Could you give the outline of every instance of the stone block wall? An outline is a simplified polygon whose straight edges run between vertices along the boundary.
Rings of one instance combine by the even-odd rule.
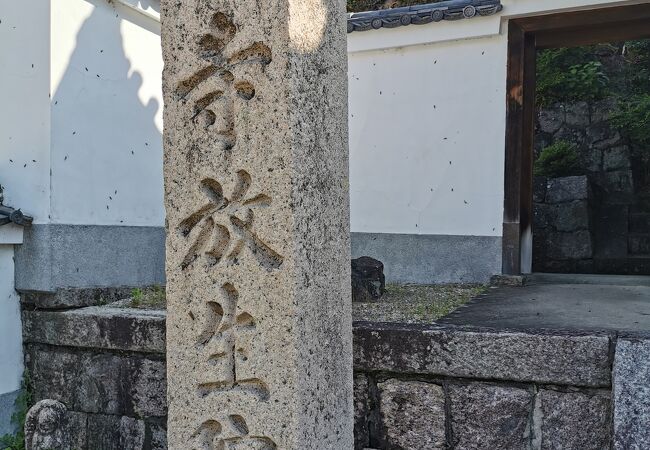
[[[393,378],[391,374],[357,374],[355,380],[355,402],[358,406],[356,421],[356,448],[399,449],[545,449],[606,449],[610,447],[612,433],[611,412],[611,390],[555,386],[413,376]]]
[[[496,330],[436,326],[416,327],[406,325],[365,323],[355,326],[355,362],[356,448],[397,449],[607,449],[612,441],[611,345],[616,336],[605,333],[584,334],[560,332]]]
[[[547,180],[539,177],[534,183],[534,231],[533,271],[624,274],[650,274],[650,204],[647,193],[647,164],[638,155],[644,152],[636,148],[610,124],[610,115],[616,106],[612,98],[600,101],[559,103],[540,110],[537,115],[535,149],[537,156],[546,147],[559,141],[566,141],[576,145],[580,177],[567,177]],[[576,182],[579,178],[587,181],[589,196],[586,202]],[[552,192],[554,183],[567,186],[560,197],[555,197]]]
[[[365,323],[354,324],[354,363],[355,449],[527,449],[607,449],[650,448],[650,432],[646,426],[650,413],[650,399],[644,384],[648,374],[644,364],[650,351],[650,336],[609,332],[502,330],[453,326]],[[24,340],[35,400],[50,398],[62,401],[71,411],[78,450],[166,449],[165,311],[126,309],[109,305],[59,311],[24,311]]]
[[[585,272],[589,273],[593,271],[593,259],[592,212],[590,202],[592,197],[590,183],[587,176],[573,176],[558,178],[536,177],[534,181],[533,209],[534,219],[533,252],[533,271],[552,272]]]
[[[92,306],[83,308],[58,311],[23,310],[23,327],[26,367],[28,371],[34,402],[47,398],[62,401],[70,412],[70,426],[75,439],[74,450],[166,450],[166,421],[165,318],[164,311],[152,311],[111,307]],[[23,296],[29,303],[35,299],[31,296]],[[84,293],[74,293],[81,299]]]

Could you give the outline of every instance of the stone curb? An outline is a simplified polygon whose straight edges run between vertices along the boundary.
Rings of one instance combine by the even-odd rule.
[[[54,292],[50,292],[23,290],[19,289],[22,305],[29,307],[41,309],[52,309],[56,310],[92,306],[97,306],[121,300],[130,297],[134,287],[126,286],[120,287],[105,287],[83,288],[59,288]]]
[[[85,308],[65,311],[23,311],[23,338],[26,343],[34,343],[87,348],[92,348],[164,354],[165,350],[165,311],[157,310],[144,310],[128,308],[102,307],[89,307]]]
[[[609,387],[611,383],[611,334],[604,332],[579,333],[574,331],[510,330],[468,327],[354,322],[354,369],[361,372],[384,371],[400,373],[414,373],[452,377],[593,387]],[[25,342],[62,346],[105,349],[161,354],[165,354],[165,311],[106,307],[90,307],[68,311],[23,311],[23,334]]]
[[[611,375],[610,334],[603,332],[585,333],[562,331],[531,331],[497,330],[454,326],[387,324],[356,322],[354,328],[354,358],[355,372],[386,371],[400,373],[411,373],[463,378],[592,387],[611,387]]]

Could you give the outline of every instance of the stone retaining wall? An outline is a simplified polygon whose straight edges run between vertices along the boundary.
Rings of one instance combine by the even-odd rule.
[[[64,311],[23,311],[23,324],[26,367],[29,372],[34,402],[48,398],[62,401],[71,412],[73,435],[77,437],[74,450],[105,450],[116,449],[161,450],[167,448],[166,439],[165,318],[164,311],[153,311],[96,306]]]
[[[591,207],[591,187],[587,176],[573,176],[548,179],[544,177],[535,177],[533,199],[534,226],[533,245],[533,266],[536,271],[568,273],[590,273],[594,271],[594,250],[592,229],[593,225]]]
[[[650,375],[641,367],[650,357],[650,336],[605,332],[517,331],[431,325],[425,326],[395,324],[355,323],[355,448],[396,449],[561,449],[650,448],[650,433],[645,426],[650,415],[650,397],[643,385]],[[27,366],[31,374],[35,401],[45,398],[59,399],[73,411],[78,432],[78,449],[165,449],[165,369],[164,312],[106,307],[92,307],[63,311],[23,311]]]
[[[535,180],[533,246],[533,272],[542,272],[624,274],[650,274],[650,203],[648,199],[648,173],[642,157],[646,149],[637,148],[611,124],[611,114],[616,108],[616,102],[611,98],[599,101],[558,103],[540,110],[537,115],[535,141],[536,157],[547,146],[562,141],[575,145],[578,167],[575,173],[583,176]],[[562,190],[561,198],[553,195]]]
[[[355,332],[355,390],[357,448],[371,447],[381,449],[443,449],[447,448],[470,449],[609,449],[612,433],[611,410],[611,344],[614,336],[605,333],[587,334],[502,331],[432,326],[420,327],[384,324],[357,324]]]

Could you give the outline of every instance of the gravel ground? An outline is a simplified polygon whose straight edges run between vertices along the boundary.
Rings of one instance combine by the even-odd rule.
[[[386,292],[377,302],[367,303],[353,303],[353,320],[361,321],[416,323],[430,323],[448,314],[474,297],[485,291],[488,286],[472,284],[416,285],[402,285],[392,284],[386,286]]]
[[[415,285],[388,284],[384,295],[377,302],[365,303],[353,303],[353,320],[358,321],[420,323],[430,323],[448,314],[455,309],[486,290],[487,286],[472,284]],[[111,304],[111,306],[145,309],[166,309],[165,292],[162,287],[153,286],[145,288],[133,290],[131,298]]]

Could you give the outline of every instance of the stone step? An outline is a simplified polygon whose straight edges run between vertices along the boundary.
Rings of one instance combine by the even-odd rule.
[[[628,228],[629,232],[634,233],[650,233],[650,213],[634,213],[628,215]]]

